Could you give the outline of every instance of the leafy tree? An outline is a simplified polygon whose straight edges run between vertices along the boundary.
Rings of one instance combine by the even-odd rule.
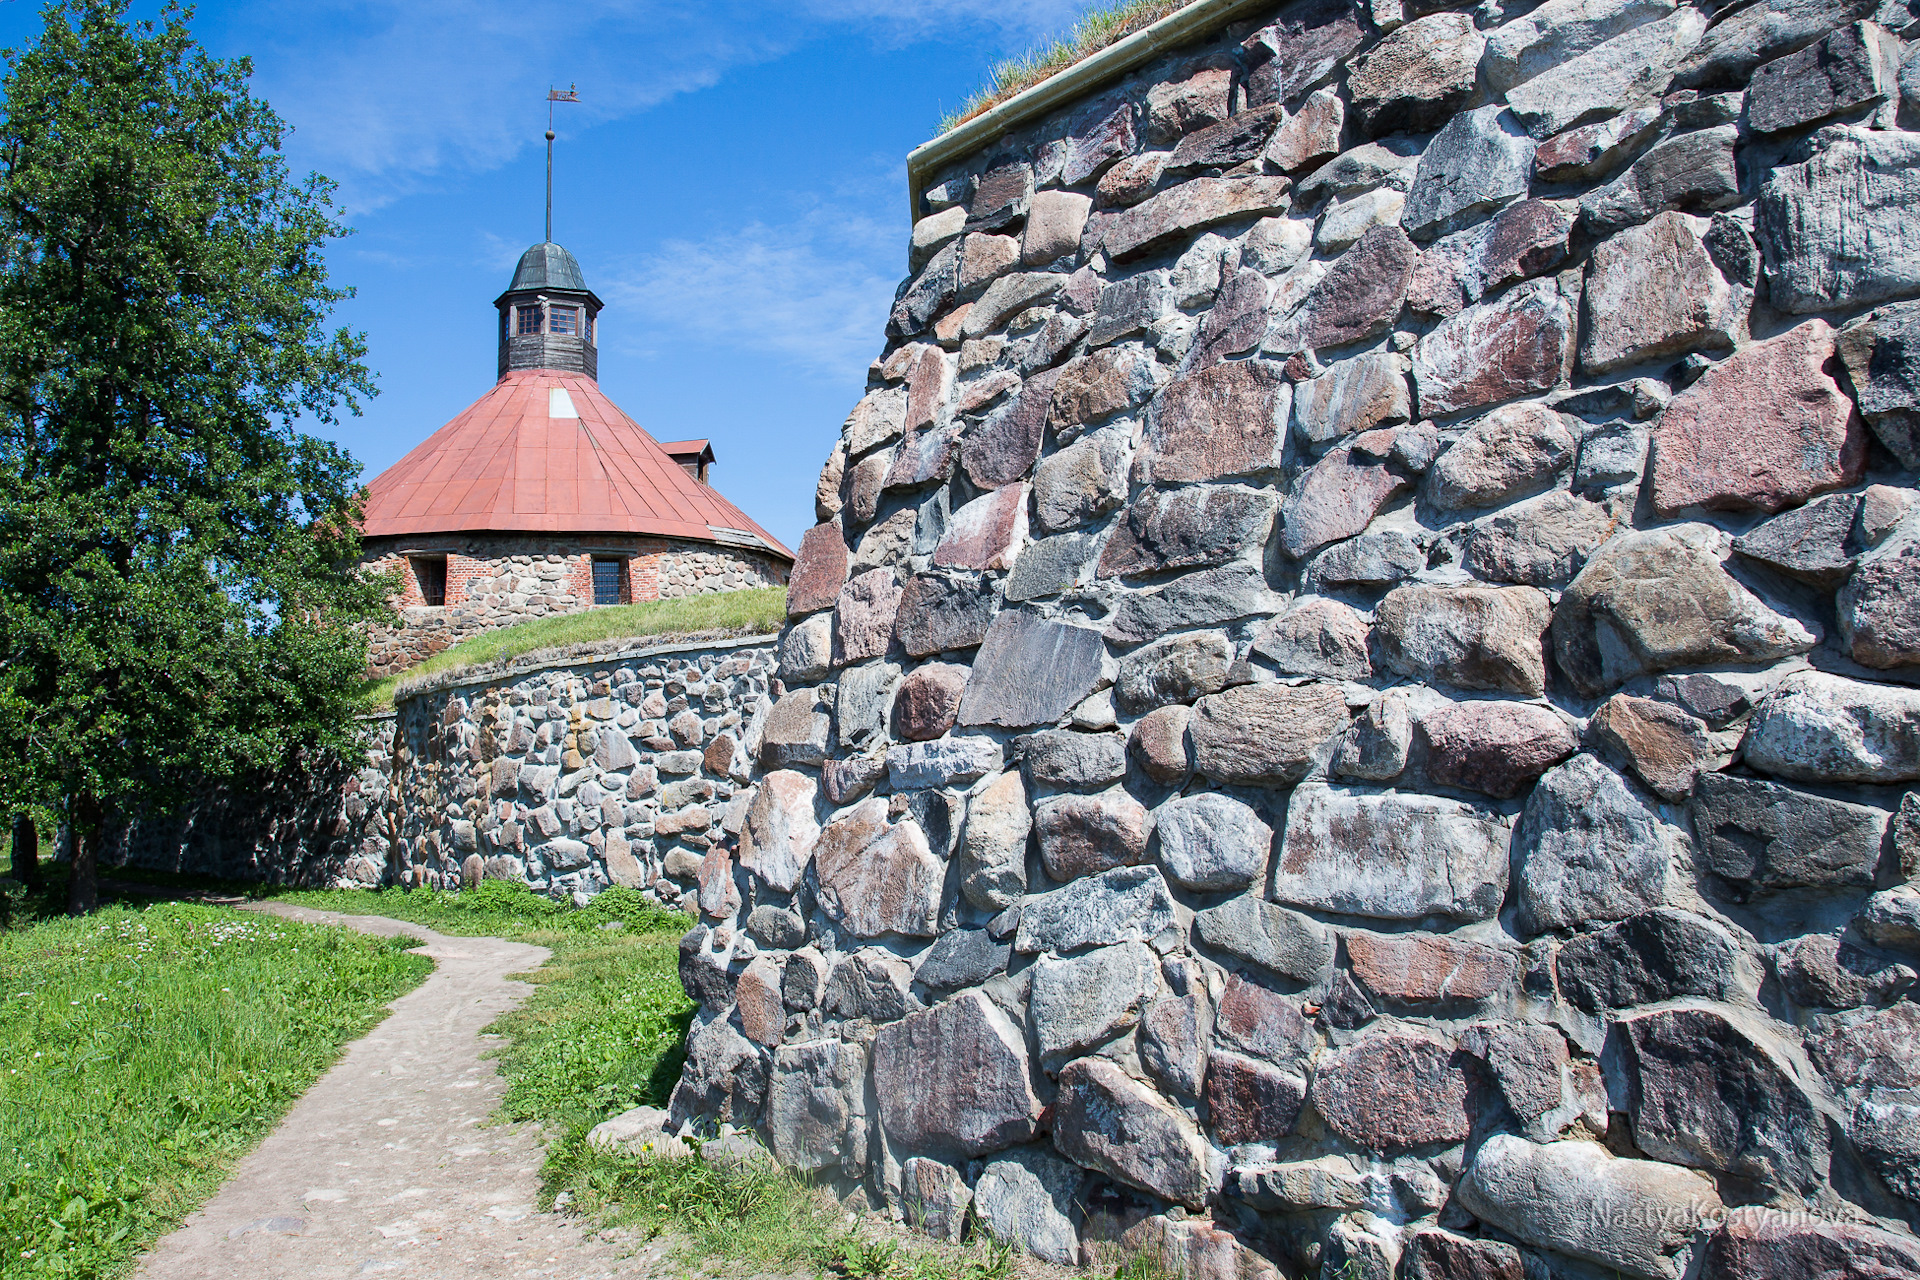
[[[297,430],[304,414],[326,423],[373,392],[361,335],[325,329],[328,312],[347,293],[330,285],[320,251],[344,230],[325,178],[290,179],[280,148],[287,126],[249,91],[250,62],[210,58],[190,36],[187,12],[170,3],[155,22],[130,22],[126,0],[54,0],[36,44],[7,52],[0,126],[0,806],[50,810],[73,837],[70,911],[91,910],[101,840],[137,814],[175,810],[199,784],[298,761],[305,751],[352,752],[365,652],[362,624],[382,608],[384,584],[357,576],[358,466],[343,449]]]

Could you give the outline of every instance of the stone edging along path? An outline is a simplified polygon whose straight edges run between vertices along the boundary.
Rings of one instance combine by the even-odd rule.
[[[481,1030],[528,995],[532,988],[507,976],[534,968],[548,957],[544,948],[492,938],[449,937],[410,923],[267,903],[245,908],[312,923],[339,924],[380,935],[417,937],[437,968],[422,985],[393,1003],[391,1015],[349,1048],[209,1201],[150,1251],[135,1274],[142,1280],[260,1280],[379,1276],[472,1280],[592,1279],[653,1276],[660,1245],[638,1249],[591,1237],[577,1222],[535,1209],[542,1145],[533,1126],[488,1124],[506,1088],[494,1064],[482,1056],[496,1041]]]

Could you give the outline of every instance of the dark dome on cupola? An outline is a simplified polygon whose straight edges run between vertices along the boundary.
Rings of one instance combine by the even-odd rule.
[[[578,262],[563,246],[549,242],[532,246],[521,256],[508,292],[531,289],[550,289],[583,292],[587,290]]]

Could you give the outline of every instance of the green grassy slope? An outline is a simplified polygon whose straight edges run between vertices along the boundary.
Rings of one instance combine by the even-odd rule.
[[[777,630],[785,620],[785,588],[772,587],[618,606],[544,618],[478,635],[456,644],[403,673],[368,683],[369,705],[382,708],[392,705],[395,688],[400,682],[459,668],[499,662],[548,649],[622,639],[667,643],[677,637],[767,634]]]

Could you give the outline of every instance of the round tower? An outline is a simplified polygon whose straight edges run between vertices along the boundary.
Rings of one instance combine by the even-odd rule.
[[[785,584],[794,554],[712,486],[714,449],[706,437],[661,443],[607,398],[597,381],[597,318],[603,302],[587,288],[575,258],[550,240],[527,249],[500,298],[497,379],[475,402],[370,482],[362,517],[363,559],[369,569],[398,576],[397,623],[373,628],[368,673],[393,674],[473,634],[549,615],[662,598]]]

